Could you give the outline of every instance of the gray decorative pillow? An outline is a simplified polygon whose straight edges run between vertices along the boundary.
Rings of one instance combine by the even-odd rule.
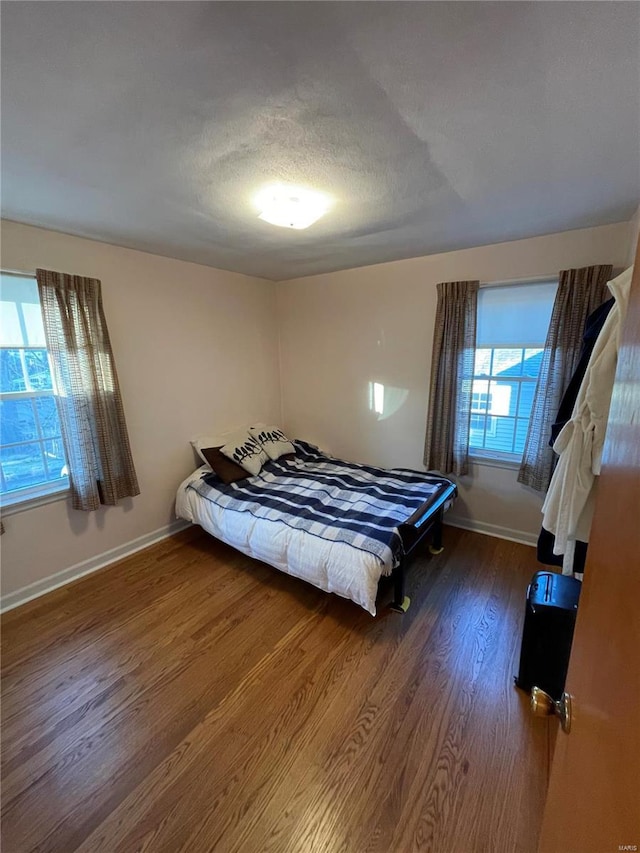
[[[268,456],[262,448],[259,442],[247,431],[242,431],[233,436],[225,445],[220,448],[221,453],[242,467],[253,475],[259,474],[265,462],[268,461]]]
[[[293,444],[277,426],[268,426],[264,424],[258,424],[249,428],[250,434],[257,440],[270,459],[276,460],[282,456],[289,454],[295,454],[295,448]]]

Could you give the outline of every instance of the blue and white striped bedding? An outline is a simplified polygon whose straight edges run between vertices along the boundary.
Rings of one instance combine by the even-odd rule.
[[[294,458],[267,462],[259,474],[226,486],[213,473],[206,473],[199,479],[192,480],[187,487],[194,490],[203,498],[228,511],[249,514],[257,518],[280,523],[330,542],[342,543],[375,556],[386,566],[397,565],[403,548],[397,526],[404,522],[448,481],[419,472],[403,469],[388,470],[344,461],[328,456],[305,442],[295,440],[296,454]]]

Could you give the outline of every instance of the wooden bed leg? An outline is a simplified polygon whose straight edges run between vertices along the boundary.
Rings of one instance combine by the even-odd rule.
[[[399,566],[394,571],[394,599],[390,605],[390,609],[399,613],[406,613],[410,605],[410,598],[404,594],[405,585],[404,566],[404,562],[401,562]]]
[[[434,530],[432,542],[429,546],[429,553],[435,556],[442,553],[444,549],[442,544],[443,526],[443,512],[441,511],[438,516],[438,519],[434,526]]]

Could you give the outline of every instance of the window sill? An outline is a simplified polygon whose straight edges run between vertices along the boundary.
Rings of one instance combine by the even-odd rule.
[[[485,456],[469,455],[469,459],[472,464],[481,466],[507,469],[516,471],[520,468],[521,462],[518,460],[503,459],[498,457]]]
[[[51,491],[40,494],[22,498],[16,498],[13,502],[1,504],[1,512],[3,518],[24,511],[39,507],[51,503],[66,500],[70,493],[69,486],[62,489],[51,493]]]

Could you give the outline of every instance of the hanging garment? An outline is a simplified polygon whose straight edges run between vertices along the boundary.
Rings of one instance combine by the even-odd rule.
[[[626,312],[633,269],[633,266],[607,284],[615,300],[596,342],[583,379],[570,420],[562,429],[553,446],[559,457],[543,507],[543,527],[555,536],[554,554],[564,554],[563,573],[572,574],[576,539],[588,543],[595,498],[597,478],[600,472],[602,453],[615,374],[621,329]]]
[[[537,542],[536,548],[538,562],[548,566],[555,566],[562,567],[564,563],[564,554],[554,554],[555,542],[555,536],[551,533],[542,527]],[[571,571],[575,575],[583,575],[587,554],[588,544],[576,539],[574,558]]]
[[[573,375],[564,393],[560,404],[555,423],[552,425],[549,445],[552,446],[564,426],[571,418],[573,410],[593,349],[611,309],[615,303],[613,296],[593,311],[587,319],[582,341],[582,347],[579,360]]]
[[[570,382],[565,391],[554,423],[551,428],[550,447],[564,426],[570,419],[593,349],[607,317],[616,300],[612,297],[591,313],[587,319],[582,341],[582,347],[578,363]],[[540,532],[537,544],[537,560],[546,565],[563,566],[563,555],[554,554],[555,536],[543,527]],[[588,544],[577,540],[572,570],[574,574],[580,574],[584,572]]]

